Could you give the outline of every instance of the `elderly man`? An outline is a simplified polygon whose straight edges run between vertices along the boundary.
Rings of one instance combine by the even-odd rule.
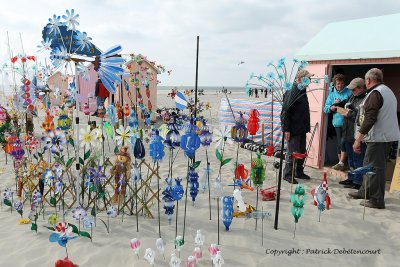
[[[283,178],[287,182],[292,183],[292,179],[293,160],[291,156],[293,152],[304,153],[306,152],[306,133],[310,131],[310,112],[308,98],[306,93],[307,81],[309,82],[312,75],[307,70],[303,69],[296,74],[294,85],[292,89],[286,92],[283,99],[283,107],[281,117],[282,126],[287,144],[286,164],[284,169]],[[304,159],[296,160],[295,173],[295,177],[299,179],[311,179],[308,175],[304,174]],[[297,181],[293,179],[293,183],[297,185]]]
[[[365,84],[364,79],[360,78],[354,78],[347,87],[351,92],[352,94],[349,99],[334,105],[338,106],[337,107],[337,112],[343,115],[344,119],[342,136],[350,170],[356,169],[363,166],[363,161],[365,153],[366,147],[365,143],[361,143],[361,153],[354,153],[353,148],[353,144],[355,140],[355,123],[360,104],[362,103],[367,93],[365,89]],[[359,189],[362,183],[362,176],[352,177],[349,176],[349,179],[338,183],[346,186],[344,187]]]
[[[396,110],[397,112],[397,100],[390,88],[383,84],[383,74],[380,69],[374,68],[368,71],[365,76],[365,82],[368,94],[360,105],[358,120],[359,127],[353,147],[354,151],[360,153],[361,147],[361,142],[365,142],[367,145],[366,153],[363,166],[372,166],[376,174],[369,179],[368,183],[369,191],[367,194],[368,201],[359,203],[363,206],[371,208],[384,209],[385,207],[384,197],[385,193],[385,179],[386,161],[389,151],[392,142],[400,140],[400,132],[397,123]],[[349,193],[349,196],[356,199],[362,199],[366,189],[365,185],[366,179],[365,177],[363,184],[357,192]]]

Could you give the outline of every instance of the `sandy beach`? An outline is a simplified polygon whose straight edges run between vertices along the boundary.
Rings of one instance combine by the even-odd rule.
[[[283,180],[282,185],[278,230],[274,230],[275,201],[259,201],[259,209],[270,212],[272,216],[263,221],[259,220],[257,230],[255,230],[256,219],[234,218],[227,233],[221,220],[220,224],[220,243],[219,248],[227,266],[378,266],[398,266],[400,241],[400,194],[386,192],[386,210],[367,209],[363,221],[363,207],[359,205],[360,200],[348,199],[347,194],[351,189],[344,189],[338,183],[341,178],[328,176],[329,192],[332,202],[332,208],[323,212],[318,223],[319,210],[314,206],[310,191],[322,182],[323,175],[322,171],[306,167],[306,171],[312,178],[308,181],[299,180],[305,187],[308,198],[304,207],[304,213],[296,227],[296,235],[294,239],[294,220],[290,210],[290,184]],[[161,228],[162,238],[166,241],[165,260],[155,247],[155,242],[158,236],[157,203],[150,206],[155,219],[139,217],[139,232],[136,231],[136,216],[125,215],[122,223],[121,215],[110,219],[110,234],[99,220],[93,231],[93,243],[87,238],[80,237],[68,243],[69,259],[80,266],[91,267],[116,266],[151,266],[143,257],[146,248],[152,248],[156,253],[154,266],[169,266],[170,255],[174,252],[175,224],[175,212],[170,226],[162,208],[161,211]],[[49,208],[38,219],[38,234],[30,230],[30,224],[22,225],[18,223],[20,216],[17,212],[2,204],[0,211],[0,253],[0,267],[53,266],[55,261],[65,257],[65,250],[57,244],[48,242],[51,231],[42,226],[48,226],[47,217],[53,211]],[[199,228],[205,236],[205,242],[202,248],[203,258],[197,266],[212,266],[207,248],[210,244],[217,243],[217,200],[212,199],[212,219],[209,220],[208,193],[200,190],[194,205],[189,200],[187,208],[185,243],[180,252],[181,266],[186,266],[187,259],[192,253],[195,246],[194,238]],[[7,165],[3,151],[0,156],[1,175],[0,192],[8,188],[15,189],[15,177],[9,156]],[[218,121],[217,117],[220,100],[224,95],[206,91],[204,96],[200,96],[200,101],[212,103],[212,124],[217,128]],[[233,161],[222,168],[223,195],[232,195],[233,187],[228,186],[233,176]],[[267,174],[262,189],[275,185],[277,174],[273,166],[277,158],[267,158]],[[174,164],[174,175],[185,179],[187,162],[184,154],[180,151]],[[167,91],[158,91],[158,106],[173,107],[175,102],[167,96]],[[251,152],[241,148],[238,161],[250,169]],[[215,179],[218,167],[213,145],[208,149],[213,173],[211,180]],[[196,154],[196,159],[202,162],[197,170],[201,178],[205,165],[205,148],[200,148]],[[164,159],[160,166],[160,183],[163,189],[168,171],[168,160]],[[244,202],[256,206],[256,191],[243,191]],[[184,201],[182,199],[179,204],[178,235],[182,235],[183,227]],[[138,258],[130,247],[130,241],[133,237],[142,241]],[[225,157],[236,157],[236,145],[227,145]],[[246,98],[244,92],[233,92],[229,98]],[[69,210],[65,221],[77,224]],[[97,217],[107,221],[106,212],[100,212]],[[207,118],[211,115],[205,110],[204,114]],[[106,151],[112,158],[112,152]],[[26,203],[25,210],[29,208]],[[157,183],[153,180],[153,186]]]

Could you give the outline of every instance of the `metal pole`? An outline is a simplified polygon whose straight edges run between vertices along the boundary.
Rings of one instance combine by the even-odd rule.
[[[197,112],[198,94],[198,66],[199,48],[199,36],[197,36],[197,45],[196,62],[196,70],[195,87],[195,99],[194,116],[196,117]]]
[[[279,168],[278,185],[276,201],[275,219],[274,222],[274,229],[277,230],[278,228],[279,213],[280,195],[281,186],[282,174],[283,156],[284,145],[284,141],[285,135],[283,131],[282,135],[281,146],[280,164]]]

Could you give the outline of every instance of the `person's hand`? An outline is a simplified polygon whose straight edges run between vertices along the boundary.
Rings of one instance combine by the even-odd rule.
[[[286,141],[290,141],[291,134],[289,133],[291,132],[285,132],[285,139]]]
[[[330,109],[331,111],[336,112],[336,108],[337,109],[335,106],[331,106]]]
[[[362,153],[361,152],[361,142],[356,140],[353,145],[353,151],[358,154]]]

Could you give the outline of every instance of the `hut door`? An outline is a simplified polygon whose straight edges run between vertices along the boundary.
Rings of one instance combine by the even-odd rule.
[[[321,79],[319,83],[311,83],[307,90],[318,89],[314,91],[311,91],[307,94],[308,96],[310,111],[311,132],[307,134],[307,143],[308,157],[306,161],[306,165],[312,167],[317,168],[321,168],[323,164],[323,154],[325,142],[324,131],[324,118],[323,107],[325,100],[326,89],[328,85],[324,83],[324,79]],[[310,73],[314,74],[313,78],[323,78],[327,73],[327,64],[312,64],[307,67],[307,69]]]

